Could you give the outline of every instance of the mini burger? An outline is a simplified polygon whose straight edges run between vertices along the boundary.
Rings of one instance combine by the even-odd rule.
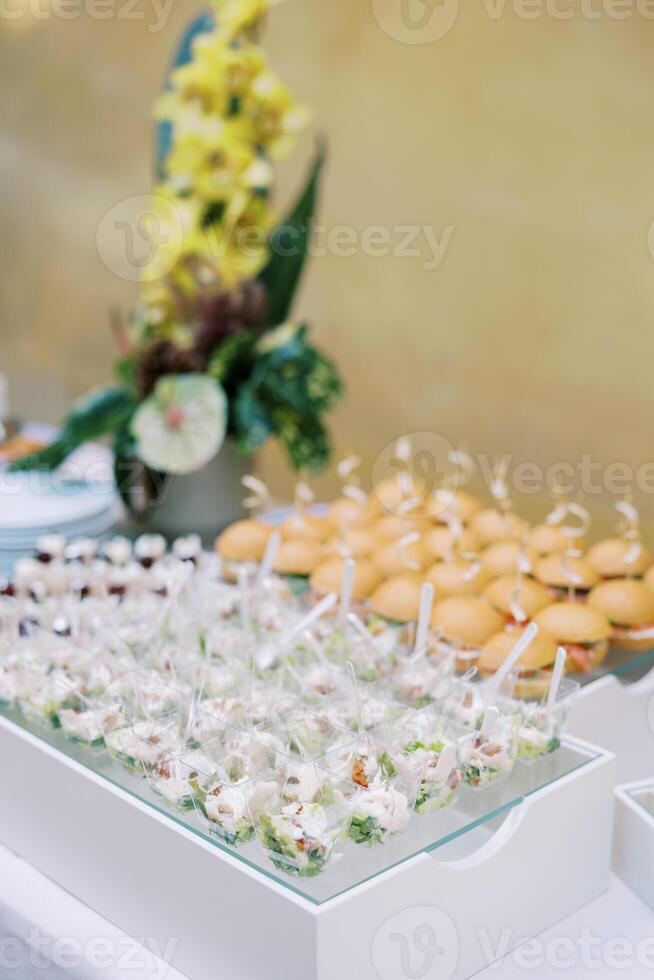
[[[425,574],[425,580],[430,582],[434,585],[436,594],[439,598],[447,598],[453,596],[478,595],[489,581],[490,577],[479,560],[475,559],[460,558],[452,561],[438,562],[432,565]]]
[[[241,520],[227,527],[217,538],[215,544],[215,550],[223,561],[223,574],[228,580],[236,581],[238,567],[242,565],[256,565],[263,559],[267,543],[273,528],[255,520]]]
[[[310,575],[310,582],[312,589],[316,594],[321,595],[332,593],[340,594],[342,590],[345,564],[344,558],[333,557],[321,562]],[[358,560],[356,564],[352,596],[355,601],[360,601],[368,598],[379,585],[381,578],[378,572],[371,562],[366,560]]]
[[[395,513],[401,510],[405,505],[415,502],[416,506],[416,512],[421,509],[422,502],[426,497],[426,488],[424,483],[411,478],[407,473],[406,478],[396,477],[390,477],[377,483],[374,487],[374,495],[377,499],[380,509]]]
[[[480,500],[473,495],[464,490],[452,491],[441,489],[434,494],[425,507],[425,513],[430,517],[440,523],[446,525],[454,519],[465,525],[469,524],[475,515],[482,511],[483,506]]]
[[[524,520],[511,511],[503,512],[497,509],[486,509],[475,515],[471,522],[471,529],[483,546],[505,541],[520,541],[526,533],[528,526]]]
[[[504,631],[494,634],[484,645],[479,659],[478,666],[479,673],[484,677],[491,676],[500,668],[525,630],[521,628],[509,631]],[[553,637],[544,630],[540,630],[516,664],[516,670],[526,677],[532,672],[551,669],[556,659],[557,651],[557,644]]]
[[[365,499],[357,500],[345,496],[338,499],[331,504],[327,516],[332,525],[338,529],[354,527],[365,527],[371,524],[379,515],[382,509],[380,503],[374,496],[370,496]]]
[[[432,612],[431,623],[432,629],[440,632],[441,636],[438,647],[441,652],[455,654],[457,668],[462,671],[476,664],[483,646],[492,635],[500,631],[504,624],[502,616],[484,599],[476,596],[454,596],[437,602]]]
[[[587,560],[601,579],[606,579],[627,577],[636,578],[641,578],[652,565],[652,554],[638,541],[630,541],[625,538],[612,538],[599,542],[591,547],[586,556]]]
[[[531,564],[531,556],[518,541],[503,541],[491,545],[484,549],[481,555],[482,566],[490,579],[514,573],[518,570],[521,559],[527,563],[527,567],[522,570],[527,571]]]
[[[406,541],[400,539],[391,541],[383,545],[372,557],[372,561],[379,573],[380,578],[389,578],[396,575],[400,575],[408,571],[417,572],[423,571],[431,562],[431,556],[422,541]]]
[[[570,543],[570,539],[562,526],[544,523],[533,527],[529,535],[529,548],[536,558],[541,558],[549,555],[562,553],[568,550]],[[580,550],[583,546],[583,541],[575,538],[575,544]]]
[[[562,554],[548,556],[535,562],[533,573],[535,579],[549,590],[554,598],[566,598],[573,588],[576,600],[584,600],[588,594],[600,581],[600,577],[585,558]]]
[[[456,535],[451,528],[445,525],[441,525],[432,528],[423,535],[423,544],[433,559],[446,560],[457,553],[476,552],[478,548],[478,541],[471,531],[464,528],[460,535]]]
[[[602,583],[592,590],[588,599],[588,604],[607,618],[611,625],[611,639],[615,646],[630,650],[643,651],[654,648],[654,595],[642,581],[631,579],[614,579]]]
[[[382,583],[373,593],[369,601],[370,610],[379,617],[399,623],[405,623],[417,620],[420,606],[422,580],[420,576],[416,574],[405,573],[391,578]]]
[[[382,517],[372,526],[372,530],[375,535],[381,542],[397,540],[411,533],[416,532],[424,533],[432,524],[428,519],[419,517],[408,518],[393,514],[389,514]]]
[[[527,622],[533,618],[535,614],[552,602],[552,597],[548,589],[531,579],[525,578],[518,581],[514,575],[507,575],[494,580],[483,590],[483,595],[504,618],[507,626],[512,626]]]
[[[574,602],[557,602],[545,608],[535,615],[534,620],[539,627],[554,637],[558,645],[563,646],[568,654],[567,671],[585,673],[600,665],[608,654],[608,640],[611,630],[610,622],[602,613],[586,604]]]
[[[305,539],[318,542],[322,542],[328,539],[334,532],[334,526],[328,517],[315,514],[299,512],[295,511],[284,520],[279,529],[283,540]]]
[[[339,534],[329,539],[325,545],[325,554],[339,557],[368,557],[379,548],[379,542],[375,535],[367,528],[348,527],[341,530]]]
[[[301,539],[282,542],[273,566],[275,572],[281,575],[296,578],[307,579],[323,559],[322,549],[317,542],[306,539]]]

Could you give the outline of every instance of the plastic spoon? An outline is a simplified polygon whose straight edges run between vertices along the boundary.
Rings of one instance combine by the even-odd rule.
[[[429,582],[425,582],[422,586],[421,591],[419,613],[416,631],[414,649],[414,654],[426,647],[427,637],[435,592],[434,585]]]
[[[237,571],[237,578],[239,590],[239,608],[241,616],[241,624],[244,632],[248,634],[251,632],[251,622],[249,598],[249,582],[247,570],[241,565]]]
[[[448,743],[441,751],[435,770],[435,779],[437,782],[444,781],[455,767],[457,755],[457,747],[452,743]]]
[[[347,620],[351,605],[353,593],[356,570],[356,562],[350,557],[345,560],[344,565],[340,607],[337,619],[338,626],[343,626]]]
[[[492,678],[487,682],[487,690],[494,692],[498,691],[513,669],[520,658],[538,634],[539,630],[537,624],[531,623],[525,630],[501,666]]]
[[[365,641],[371,652],[377,654],[377,649],[374,638],[358,615],[352,612],[348,613],[346,618],[349,623]]]
[[[479,734],[481,739],[489,739],[491,736],[496,726],[500,716],[500,712],[498,708],[493,705],[486,710]]]
[[[554,721],[554,711],[556,704],[556,700],[564,672],[567,658],[567,652],[563,647],[559,647],[557,653],[548,695],[546,710],[549,730],[553,729]]]
[[[264,670],[272,667],[282,650],[333,607],[338,601],[337,593],[329,593],[305,616],[285,634],[274,642],[264,644],[256,654],[257,665]]]
[[[281,542],[281,535],[277,531],[272,533],[268,539],[263,559],[259,567],[257,578],[257,587],[261,590],[270,576],[280,548]]]

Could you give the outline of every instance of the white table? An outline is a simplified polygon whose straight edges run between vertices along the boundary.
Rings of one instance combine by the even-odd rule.
[[[0,845],[0,977],[7,980],[141,980],[186,980],[180,973],[166,963],[166,950],[162,957],[154,955],[140,941],[126,935]],[[553,977],[591,977],[597,980],[620,977],[630,980],[654,979],[654,913],[635,897],[619,879],[613,877],[609,892],[535,940],[530,941],[478,975],[483,980],[526,980],[549,980]],[[443,980],[435,969],[422,976],[424,980]],[[225,980],[217,966],[215,978],[192,978],[192,980]],[[256,928],[251,935],[256,942]],[[44,817],[44,834],[48,823]]]

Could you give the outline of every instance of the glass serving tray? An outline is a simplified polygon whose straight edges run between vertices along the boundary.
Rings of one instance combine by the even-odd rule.
[[[559,750],[528,765],[519,763],[510,776],[480,791],[463,788],[455,805],[424,816],[413,815],[408,830],[371,849],[348,842],[341,858],[328,867],[316,878],[296,878],[277,871],[255,841],[235,849],[208,833],[192,811],[181,812],[169,806],[151,790],[147,781],[130,773],[112,759],[103,748],[90,750],[69,741],[60,730],[46,730],[31,724],[18,712],[0,707],[0,714],[15,724],[148,805],[235,858],[256,869],[316,905],[320,905],[369,880],[423,852],[437,852],[443,848],[442,856],[451,860],[472,853],[491,837],[505,816],[532,794],[588,764],[599,756],[564,742]]]
[[[577,673],[569,675],[584,686],[608,675],[613,675],[617,677],[624,683],[629,684],[637,682],[647,675],[654,666],[654,648],[643,653],[618,649],[611,647],[605,661],[598,667],[586,673]]]

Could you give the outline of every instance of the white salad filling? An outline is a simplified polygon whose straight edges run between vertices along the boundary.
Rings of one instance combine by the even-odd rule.
[[[311,877],[319,873],[332,856],[337,833],[330,832],[328,816],[324,808],[318,804],[291,803],[283,806],[279,812],[262,814],[258,822],[257,830],[264,847],[269,850],[274,864],[286,871],[304,877]]]
[[[406,796],[380,775],[368,787],[357,792],[351,800],[353,810],[350,831],[350,837],[357,843],[373,844],[381,841],[388,834],[397,833],[405,829],[409,822],[411,814],[411,806]]]

